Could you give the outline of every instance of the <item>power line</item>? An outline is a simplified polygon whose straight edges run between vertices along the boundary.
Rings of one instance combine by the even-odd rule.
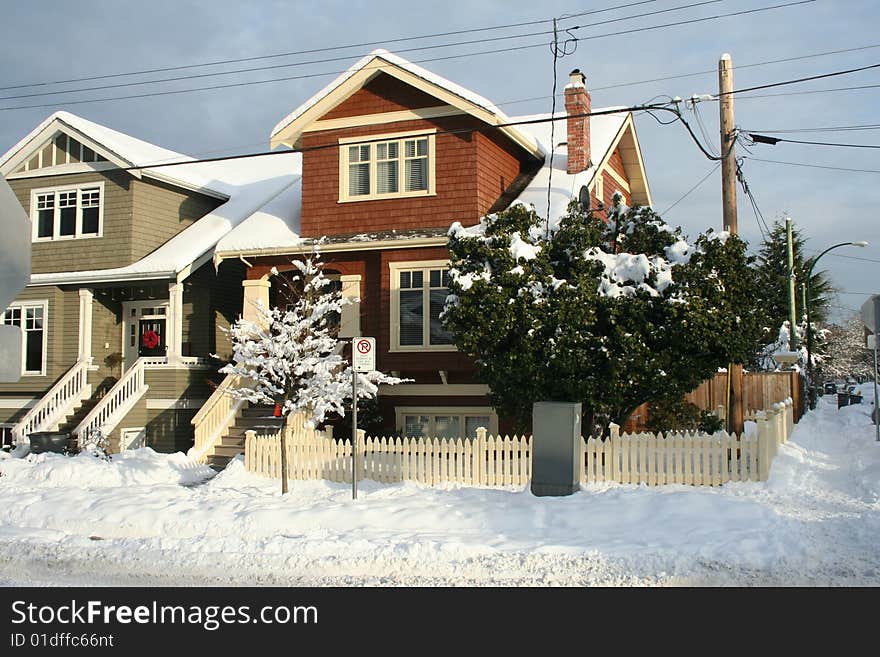
[[[149,92],[123,96],[67,101],[65,105],[70,105],[161,96],[255,85],[294,80],[344,73],[346,71],[337,71],[267,79],[184,89]],[[791,2],[765,7],[658,25],[587,36],[577,38],[578,41],[615,37],[622,35],[702,22],[728,17],[738,16],[811,3],[817,0],[799,0]],[[459,54],[419,60],[412,63],[420,63],[515,51],[538,47],[546,47],[546,42],[493,50]],[[44,103],[11,107],[0,107],[1,111],[56,107],[56,103]],[[592,26],[576,26],[568,30],[583,29]]]
[[[407,42],[415,40],[437,38],[462,34],[490,31],[548,23],[552,23],[552,19],[537,20],[493,26],[489,26],[414,36],[335,46],[257,56],[219,60],[194,64],[183,65],[85,77],[1,87],[0,91],[4,90],[80,82],[174,71],[251,61],[255,61],[299,55],[375,46],[386,44]],[[565,20],[577,17],[611,11],[656,2],[656,0],[643,0],[596,10],[581,12],[564,16]]]
[[[850,172],[872,173],[880,174],[880,170],[862,169],[809,164],[794,162],[771,160],[748,156],[744,159],[748,159],[754,161],[778,164],[803,167]]]
[[[752,133],[748,134],[756,143],[767,143],[774,146],[777,142],[824,146],[857,148],[876,149],[880,149],[880,145],[856,144],[848,143],[822,142],[770,137],[763,135]]]
[[[350,61],[351,55],[337,57],[290,63],[197,74],[183,75],[169,78],[93,86],[83,88],[40,92],[6,96],[1,96],[0,100],[11,100],[63,94],[69,94],[156,84],[263,71],[343,61]],[[476,39],[442,44],[437,44],[400,49],[396,52],[404,53],[494,42],[553,34],[554,30]],[[646,13],[606,20],[593,23],[588,27],[593,27],[701,6],[721,2],[725,0],[703,0],[698,2]],[[578,26],[570,29],[582,29]]]
[[[784,86],[833,77],[855,73],[873,69],[880,68],[880,63],[838,71],[810,76],[779,82],[753,86],[712,95],[716,99],[724,95],[741,94],[753,91]]]
[[[774,94],[761,94],[750,96],[744,96],[738,100],[746,100],[781,97],[799,95],[805,95],[823,93],[828,93],[859,90],[872,89],[880,87],[880,84],[872,84],[868,85],[863,85],[826,89],[787,92]]]
[[[662,216],[665,215],[698,188],[713,174],[718,170],[721,165],[718,162],[711,170],[683,195],[662,212],[658,213]]]
[[[803,128],[776,129],[754,130],[749,130],[743,129],[743,132],[752,133],[771,133],[782,134],[812,132],[827,132],[850,131],[875,130],[880,129],[880,124],[862,124],[860,125],[838,126]]]
[[[388,140],[386,135],[376,137],[367,137],[343,144],[335,143],[322,144],[313,146],[274,151],[266,151],[228,156],[185,160],[168,162],[158,161],[137,166],[123,167],[110,167],[101,171],[134,171],[155,168],[168,168],[176,166],[223,161],[230,161],[255,157],[283,155],[293,153],[304,153],[379,142]],[[545,123],[561,119],[557,117],[547,117],[522,120],[483,126],[476,128],[463,128],[435,131],[435,135],[447,135],[469,134],[493,129]],[[570,115],[570,118],[582,118],[648,110],[653,109],[669,109],[662,105],[639,105]]]

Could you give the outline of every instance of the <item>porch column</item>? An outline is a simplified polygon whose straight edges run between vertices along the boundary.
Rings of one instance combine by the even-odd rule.
[[[92,320],[93,298],[93,290],[84,288],[79,290],[79,328],[78,351],[78,361],[87,360],[91,365],[92,361]]]
[[[341,294],[343,299],[351,299],[352,301],[342,307],[339,335],[340,338],[347,338],[356,337],[361,335],[360,319],[360,290],[361,274],[353,275],[340,275],[341,289]]]
[[[182,354],[183,295],[183,283],[176,283],[169,283],[169,304],[166,329],[168,334],[167,345],[167,359],[169,364],[178,362]]]
[[[249,321],[255,323],[261,326],[265,325],[265,321],[262,315],[258,310],[259,304],[265,309],[269,309],[269,292],[271,285],[270,280],[259,279],[257,280],[243,280],[242,285],[244,289],[244,295],[242,313],[242,320]]]

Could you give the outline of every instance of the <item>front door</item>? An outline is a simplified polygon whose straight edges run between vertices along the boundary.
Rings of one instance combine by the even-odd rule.
[[[166,353],[165,332],[166,320],[157,318],[139,319],[138,340],[138,357],[151,357],[164,356]]]
[[[152,357],[165,356],[167,352],[166,344],[167,338],[167,308],[168,302],[164,300],[154,301],[132,301],[123,303],[123,349],[124,361],[126,370],[140,357]]]

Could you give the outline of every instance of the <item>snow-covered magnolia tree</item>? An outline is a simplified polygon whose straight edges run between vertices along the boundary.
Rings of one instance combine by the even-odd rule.
[[[306,259],[292,261],[295,268],[293,275],[280,274],[276,269],[272,269],[285,307],[257,308],[263,322],[255,323],[240,319],[228,329],[233,349],[232,362],[220,369],[221,373],[239,375],[247,384],[229,391],[233,397],[254,403],[277,404],[283,416],[303,412],[306,417],[306,428],[313,428],[335,414],[342,416],[352,396],[352,373],[350,364],[341,354],[343,345],[338,338],[338,321],[344,302],[341,292],[332,288],[331,282],[324,274],[319,254],[315,253]],[[403,380],[375,371],[358,374],[358,398],[373,398],[377,393],[379,383],[396,384]],[[286,433],[282,431],[282,492],[287,492]]]
[[[484,218],[477,227],[464,228],[456,222],[449,231],[451,293],[443,317],[460,350],[476,358],[480,379],[490,386],[493,404],[526,425],[535,401],[581,401],[585,427],[607,426],[609,419],[621,424],[642,402],[682,396],[729,362],[741,362],[755,352],[764,322],[751,262],[739,237],[709,232],[690,243],[649,208],[627,208],[617,197],[605,220],[570,204],[567,214],[552,226],[523,204]]]

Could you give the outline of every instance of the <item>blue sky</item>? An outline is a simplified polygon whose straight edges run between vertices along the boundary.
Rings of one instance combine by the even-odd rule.
[[[480,2],[213,2],[155,0],[149,3],[79,0],[5,3],[3,27],[0,27],[0,87],[55,81],[373,42],[376,44],[184,70],[64,84],[0,90],[0,152],[14,144],[54,109],[64,109],[159,145],[199,157],[258,151],[268,148],[268,136],[276,122],[373,47],[385,47],[491,99],[510,115],[550,111],[553,61],[547,44],[549,23],[391,43],[392,39],[550,19],[635,2],[638,0],[546,0],[543,3],[485,0]],[[728,51],[733,56],[736,88],[745,87],[880,63],[880,4],[876,0],[819,0],[790,7],[646,31],[643,28],[749,10],[794,0],[725,0],[627,20],[617,19],[699,3],[699,0],[657,0],[617,10],[559,20],[577,38],[576,50],[557,63],[559,93],[572,67],[586,72],[594,106],[630,105],[673,96],[716,92],[718,55]],[[773,164],[751,159],[742,147],[743,173],[768,223],[788,212],[816,249],[847,240],[869,240],[871,247],[838,249],[821,260],[840,293],[838,314],[860,306],[869,293],[880,292],[880,174],[832,170],[814,166],[880,170],[880,150],[786,144],[753,146],[751,157],[810,165],[811,167]],[[775,130],[880,124],[880,87],[822,93],[801,92],[880,84],[880,69],[757,92],[765,98],[735,98],[736,125],[791,139],[880,145],[880,130],[774,133]],[[661,125],[644,113],[635,119],[656,208],[663,212],[716,166],[701,153],[681,125]],[[709,227],[720,228],[720,172],[710,177],[664,216],[693,236]],[[302,79],[135,99],[77,103],[76,101],[306,75]],[[93,91],[68,92],[83,87],[129,83],[268,65],[282,68]],[[755,247],[761,242],[759,228],[748,201],[739,193],[739,233]],[[707,101],[698,107],[710,144],[717,149],[718,105]],[[631,83],[707,71],[707,73],[640,84]],[[483,41],[422,50],[410,49],[465,41]],[[688,108],[684,117],[698,130],[698,118]],[[66,93],[17,98],[18,95],[64,90]],[[487,38],[527,36],[486,42]]]

